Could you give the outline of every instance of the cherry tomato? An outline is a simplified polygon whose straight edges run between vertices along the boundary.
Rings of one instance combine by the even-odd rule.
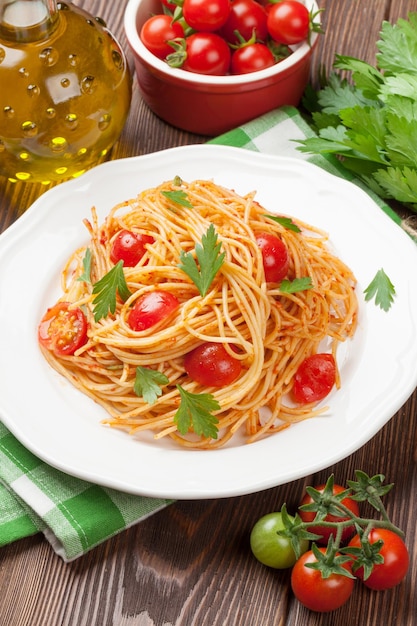
[[[265,277],[266,282],[279,282],[284,279],[287,274],[289,266],[289,255],[287,247],[279,237],[268,233],[261,233],[256,236],[256,242],[262,253]]]
[[[292,393],[294,400],[300,404],[306,404],[312,402],[318,402],[327,396],[335,383],[336,375],[336,366],[333,354],[319,353],[307,357],[299,366],[294,377]]]
[[[373,544],[380,540],[384,542],[380,552],[384,559],[383,563],[378,564],[374,564],[373,569],[369,577],[362,582],[369,588],[375,590],[382,590],[389,589],[399,584],[406,576],[409,566],[410,559],[408,549],[401,537],[389,529],[376,528],[371,530],[368,536],[370,544]],[[356,534],[349,543],[349,546],[360,547],[360,538]],[[362,580],[364,575],[363,566],[353,572],[359,578]]]
[[[321,536],[322,538],[314,541],[319,544],[326,545],[331,535],[336,536],[336,530],[331,528],[318,525],[312,525],[307,529],[311,532]],[[345,506],[355,515],[359,517],[359,507],[357,502],[349,497],[344,497],[341,502]],[[341,540],[344,544],[352,537],[355,532],[355,528],[353,524],[343,529]],[[316,513],[311,511],[304,511],[300,507],[299,514],[304,523],[308,523],[314,520]],[[349,516],[337,516],[329,514],[324,518],[324,521],[336,523],[348,520]],[[311,504],[313,501],[312,497],[306,492],[300,503],[300,506]],[[339,494],[346,490],[343,486],[335,484],[333,487],[333,494]],[[325,489],[325,484],[313,487],[318,491],[323,493]]]
[[[225,23],[228,17],[230,10],[230,0],[184,0],[182,8],[183,12],[183,16],[187,24],[193,29],[200,32],[213,32],[221,28]]]
[[[149,18],[143,25],[140,32],[140,37],[142,42],[147,49],[160,59],[164,59],[169,54],[173,52],[173,49],[168,42],[174,39],[184,37],[184,30],[182,26],[179,22],[174,22],[171,16],[164,14],[157,14]]]
[[[285,529],[282,519],[282,514],[279,512],[272,512],[261,517],[256,523],[252,529],[250,537],[250,544],[252,552],[258,561],[267,566],[277,569],[284,569],[292,567],[296,561],[296,556],[292,546],[290,538],[278,534],[278,531]],[[300,546],[301,553],[305,552],[308,548],[309,542],[301,539]],[[291,516],[288,517],[293,520]]]
[[[165,320],[178,308],[180,303],[176,296],[169,292],[160,290],[156,290],[145,293],[137,299],[129,313],[127,320],[130,327],[135,331],[143,331]]]
[[[71,308],[71,304],[67,302],[59,302],[47,310],[38,327],[38,337],[41,344],[58,356],[69,356],[74,354],[76,350],[83,346],[87,341],[87,330],[88,326],[86,318],[81,308],[77,307]]]
[[[283,0],[276,4],[272,4],[267,11],[267,28],[270,35],[276,42],[288,45],[295,44],[307,39],[310,27],[310,17],[308,9],[302,3],[297,0]]]
[[[207,342],[202,344],[185,355],[184,360],[184,367],[187,373],[193,380],[206,387],[221,387],[226,386],[232,383],[239,377],[242,368],[240,360],[231,357],[222,344],[218,343]]]
[[[113,241],[110,253],[110,258],[115,265],[118,261],[123,260],[124,266],[129,267],[134,267],[144,255],[146,251],[145,244],[152,244],[154,241],[153,237],[123,229],[124,230],[119,231]]]
[[[184,70],[207,75],[225,75],[229,71],[231,55],[230,49],[225,40],[215,33],[207,33],[199,32],[191,35],[186,39],[186,58],[182,66]]]
[[[354,579],[344,575],[332,573],[329,577],[323,579],[321,571],[306,566],[307,563],[313,563],[317,562],[316,555],[310,550],[302,555],[296,562],[291,573],[291,585],[293,592],[296,597],[304,606],[313,611],[320,612],[327,612],[335,610],[345,604],[352,594],[354,586]],[[347,562],[342,565],[348,572],[351,572],[350,562]],[[318,548],[323,554],[326,548]]]
[[[270,49],[265,44],[259,43],[255,43],[245,45],[235,50],[232,55],[231,62],[231,74],[245,74],[264,69],[275,64],[275,59]]]
[[[226,22],[220,31],[221,36],[225,38],[230,44],[236,44],[240,42],[240,38],[236,34],[237,31],[244,41],[249,41],[254,36],[257,42],[265,42],[268,36],[267,25],[267,15],[264,8],[254,0],[233,0],[231,4],[230,12]]]

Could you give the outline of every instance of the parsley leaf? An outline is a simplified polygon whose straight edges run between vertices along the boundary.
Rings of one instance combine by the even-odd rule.
[[[279,288],[280,292],[285,293],[295,293],[300,291],[304,291],[313,288],[311,277],[303,277],[301,278],[297,278],[291,281],[285,279],[280,283]]]
[[[181,386],[177,385],[180,394],[181,400],[180,406],[174,416],[174,420],[180,433],[184,435],[191,429],[195,434],[213,439],[217,439],[218,429],[216,425],[219,420],[210,412],[220,409],[220,405],[211,394],[194,394],[187,391]]]
[[[175,203],[188,208],[193,208],[193,206],[190,202],[186,193],[182,190],[173,190],[171,191],[163,191],[161,192],[166,198]]]
[[[395,289],[389,278],[381,267],[378,271],[368,287],[364,289],[365,300],[368,301],[375,297],[375,304],[385,311],[388,311],[391,306],[392,305],[395,293]]]
[[[123,270],[123,261],[119,261],[115,266],[98,281],[93,286],[93,294],[97,294],[93,301],[94,319],[96,322],[110,313],[114,314],[116,307],[116,295],[118,293],[122,300],[126,301],[131,294],[126,282]]]
[[[186,253],[182,250],[180,254],[180,263],[178,267],[187,274],[198,288],[200,295],[204,297],[207,293],[213,280],[223,263],[225,256],[224,252],[220,253],[221,247],[221,242],[218,242],[218,237],[213,224],[210,225],[206,232],[202,237],[201,244],[196,244],[195,249],[197,259],[199,263],[199,268],[191,252]]]
[[[77,281],[91,282],[91,267],[92,257],[91,250],[87,247],[83,260],[83,273],[78,277]]]
[[[310,94],[302,102],[311,115],[310,122],[318,136],[297,140],[300,151],[316,154],[333,154],[340,158],[338,166],[354,174],[363,183],[383,199],[395,200],[417,211],[417,77],[415,67],[417,51],[417,12],[409,12],[407,20],[399,18],[395,24],[384,20],[377,45],[376,66],[353,57],[337,55],[332,70],[323,85],[315,93],[315,98]],[[349,81],[342,76],[350,72]]]
[[[134,386],[134,392],[139,397],[143,397],[144,401],[150,404],[154,404],[158,397],[162,395],[162,391],[161,386],[168,383],[169,381],[168,377],[161,372],[152,369],[139,366],[136,369],[136,376]]]
[[[293,220],[292,218],[283,216],[279,216],[267,214],[263,216],[266,217],[278,223],[282,226],[288,230],[299,233],[301,230],[298,226]]]

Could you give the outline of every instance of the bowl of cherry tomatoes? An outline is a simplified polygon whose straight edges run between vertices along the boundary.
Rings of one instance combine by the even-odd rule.
[[[309,79],[312,55],[320,32],[320,12],[315,0],[285,0],[275,3],[265,0],[128,0],[124,18],[124,26],[129,46],[133,53],[138,84],[142,98],[154,113],[172,126],[201,135],[215,136],[249,121],[275,108],[285,105],[298,105]]]

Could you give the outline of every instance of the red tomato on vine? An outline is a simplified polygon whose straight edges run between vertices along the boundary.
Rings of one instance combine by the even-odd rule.
[[[296,562],[291,573],[291,585],[294,595],[304,606],[313,611],[320,612],[330,612],[340,607],[347,602],[353,592],[355,579],[340,573],[331,573],[327,578],[323,577],[321,570],[309,568],[305,565],[310,564],[317,563],[317,558],[313,551],[309,550],[302,555]],[[349,560],[342,565],[348,574],[351,574],[351,566]],[[325,554],[325,548],[317,548],[321,553]]]
[[[406,576],[409,566],[409,553],[407,547],[401,537],[393,531],[383,528],[373,528],[369,534],[368,539],[371,546],[377,542],[382,541],[382,546],[379,553],[383,558],[383,562],[374,564],[372,571],[368,578],[364,579],[364,568],[353,569],[356,576],[361,579],[368,588],[376,590],[383,590],[391,588],[399,584]],[[361,543],[359,536],[355,535],[349,543],[349,547],[360,547]]]

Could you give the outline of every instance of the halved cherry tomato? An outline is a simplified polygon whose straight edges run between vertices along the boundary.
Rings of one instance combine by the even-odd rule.
[[[265,42],[268,36],[267,25],[267,15],[265,10],[259,3],[254,0],[234,0],[231,4],[230,12],[226,22],[221,29],[219,34],[232,44],[238,44],[242,40],[248,42],[253,36],[256,41]]]
[[[284,279],[288,272],[289,264],[289,255],[287,247],[279,237],[269,233],[261,233],[256,236],[256,242],[262,253],[265,277],[266,282],[279,282]]]
[[[321,539],[315,540],[317,544],[322,544],[326,545],[331,535],[336,536],[336,530],[332,528],[316,525],[312,525],[307,529],[311,532],[321,536]],[[359,517],[359,507],[357,502],[349,497],[344,497],[341,502],[345,506],[355,515]],[[353,524],[343,529],[341,539],[344,544],[352,537],[355,532],[355,527]],[[300,508],[299,514],[304,523],[308,523],[314,520],[316,513],[312,511],[305,511]],[[348,520],[349,516],[338,516],[327,514],[323,521],[336,523]],[[312,497],[306,492],[300,503],[300,506],[311,504],[313,501]],[[342,485],[333,484],[333,494],[339,494],[346,490]],[[313,487],[318,491],[323,493],[325,489],[325,484]]]
[[[137,233],[124,229],[117,233],[112,243],[110,254],[111,261],[115,264],[122,259],[125,267],[134,267],[144,255],[146,251],[145,245],[154,243],[153,237],[143,234]]]
[[[307,39],[310,27],[310,17],[309,12],[306,6],[297,0],[283,0],[267,8],[267,28],[270,35],[276,42],[288,45],[295,44]]]
[[[383,563],[375,564],[369,577],[362,582],[370,589],[379,590],[389,589],[399,584],[406,576],[409,566],[410,559],[408,549],[401,537],[389,529],[377,528],[373,528],[368,535],[369,543],[372,544],[382,540],[383,544],[379,552],[383,557]],[[349,546],[360,547],[361,543],[358,535],[355,535],[349,543]],[[364,571],[362,566],[353,573],[359,578],[363,580]]]
[[[173,49],[168,42],[174,39],[184,37],[184,30],[181,24],[177,21],[173,21],[172,17],[166,14],[158,14],[152,16],[146,20],[141,29],[140,34],[140,38],[145,47],[156,56],[161,59],[165,59],[168,54],[172,53]]]
[[[207,342],[199,346],[185,355],[184,360],[184,367],[189,376],[195,381],[206,387],[222,387],[230,384],[238,378],[241,372],[242,367],[240,361],[232,357],[220,343]]]
[[[235,50],[232,55],[231,62],[231,74],[245,74],[261,70],[274,65],[275,61],[274,56],[270,49],[265,44],[256,42],[254,43],[245,45]]]
[[[313,551],[309,550],[302,555],[297,561],[294,566],[291,575],[291,584],[293,592],[296,597],[304,606],[313,611],[320,612],[327,612],[335,610],[345,604],[352,594],[354,586],[354,579],[342,574],[333,573],[327,578],[323,577],[321,571],[305,566],[308,564],[318,562]],[[345,562],[342,567],[351,573],[350,562]],[[326,548],[318,548],[323,554]]]
[[[307,357],[299,366],[294,377],[294,381],[292,390],[292,394],[295,401],[300,404],[305,404],[319,401],[326,397],[330,392],[335,383],[336,377],[336,364],[332,354],[323,353],[319,353]]]
[[[230,10],[230,0],[184,0],[182,7],[183,16],[187,24],[193,29],[200,32],[214,32],[224,25],[228,17]]]
[[[78,307],[70,308],[71,304],[67,302],[59,302],[47,310],[38,327],[38,338],[40,343],[49,350],[58,356],[68,356],[72,355],[87,342],[87,320],[82,310]]]
[[[145,293],[136,300],[127,318],[128,323],[132,330],[137,331],[143,331],[167,319],[179,307],[180,303],[177,297],[168,291],[156,290]]]

